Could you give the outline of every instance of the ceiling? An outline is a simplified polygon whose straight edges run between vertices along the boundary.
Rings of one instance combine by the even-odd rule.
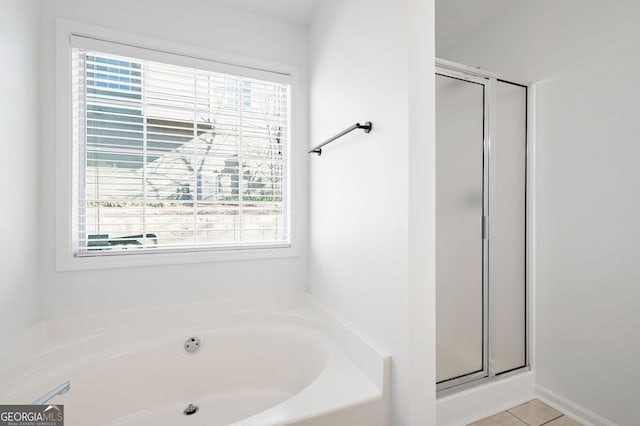
[[[493,18],[501,14],[510,8],[526,0],[435,0],[436,18],[436,41],[437,53],[445,52],[453,46],[459,40],[472,33]],[[302,25],[309,24],[318,6],[323,0],[213,0],[217,3],[227,7],[238,9],[251,13]]]
[[[436,51],[439,56],[451,48],[460,40],[468,36],[497,16],[527,0],[435,0],[435,7]],[[215,2],[224,6],[255,14],[302,25],[306,25],[310,23],[318,6],[323,0],[214,0]]]
[[[455,45],[457,41],[469,35],[495,17],[526,0],[436,0],[436,49],[437,55],[441,55]]]
[[[276,19],[298,24],[305,25],[310,22],[317,7],[321,0],[214,0],[218,3],[228,7],[238,9],[255,14],[274,18]]]

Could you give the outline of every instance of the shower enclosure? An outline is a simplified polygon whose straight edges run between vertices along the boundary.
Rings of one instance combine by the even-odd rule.
[[[494,75],[445,61],[438,61],[436,71],[436,231],[437,389],[441,391],[472,382],[488,380],[527,368],[529,363],[527,345],[526,216],[528,87],[524,85],[500,79]]]

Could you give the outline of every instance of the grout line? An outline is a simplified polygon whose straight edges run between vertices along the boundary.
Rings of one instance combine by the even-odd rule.
[[[512,413],[508,410],[505,411],[515,418],[519,421],[524,425],[530,426],[529,424],[522,419],[519,418],[519,417]]]
[[[505,411],[509,413],[524,423],[529,426],[534,426],[536,425],[531,425],[526,421],[510,411],[511,409],[519,407],[519,406],[527,404],[535,400],[537,399],[535,399],[530,401],[511,408]],[[564,416],[564,413],[559,413],[559,415],[551,419],[546,422],[539,425],[537,426],[543,426],[548,424]]]
[[[507,412],[522,422],[528,426],[531,426],[527,422],[519,417],[515,414],[510,411],[510,409],[505,411]],[[513,408],[515,408],[514,406]]]
[[[503,413],[509,414],[518,420],[524,425],[530,426],[528,424],[521,419],[516,416],[512,413],[507,410],[504,410],[504,411],[497,413],[493,415],[479,420],[466,426],[471,426],[495,416],[499,415]]]
[[[564,417],[564,414],[561,413],[560,415],[546,422],[539,426],[543,426],[548,424],[562,417]]]
[[[523,424],[529,426],[529,424],[525,422],[525,421],[521,419],[517,416],[509,411],[510,410],[506,410],[503,412],[507,413],[512,416],[518,420]]]
[[[510,411],[512,409],[507,409],[502,412],[507,413],[514,417],[524,424],[528,426],[535,426],[536,425],[532,425],[526,421]],[[560,418],[566,416],[562,413],[559,414],[559,415],[551,419],[544,423],[538,425],[537,426],[541,426],[547,425],[556,420],[560,419]],[[516,406],[511,408],[515,408],[519,406],[520,405]],[[482,419],[478,421],[486,420],[487,419]],[[497,413],[496,415],[500,414],[501,413]],[[525,404],[520,404],[523,405]]]

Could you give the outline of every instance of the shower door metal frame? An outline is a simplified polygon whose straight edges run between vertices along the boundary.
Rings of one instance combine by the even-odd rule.
[[[485,77],[472,75],[447,67],[438,66],[436,68],[436,75],[460,80],[481,85],[483,89],[483,159],[482,172],[483,176],[482,189],[482,215],[479,219],[478,231],[482,242],[482,317],[482,370],[476,371],[436,383],[436,387],[438,391],[461,385],[473,381],[486,377],[489,372],[489,350],[488,327],[489,322],[488,309],[488,228],[489,206],[489,167],[491,132],[490,125],[490,107],[492,99],[491,91],[492,87],[491,81]]]
[[[496,74],[452,62],[446,60],[436,59],[435,74],[483,85],[484,97],[484,136],[483,159],[483,214],[482,227],[483,271],[482,275],[483,295],[483,370],[436,383],[437,396],[442,396],[483,383],[511,376],[520,372],[530,370],[530,346],[529,319],[530,315],[529,276],[529,225],[528,220],[529,196],[528,192],[529,184],[529,142],[531,134],[530,117],[532,109],[530,105],[531,99],[529,95],[531,84],[502,78]],[[490,206],[491,141],[495,139],[495,128],[491,114],[496,110],[497,104],[495,98],[497,81],[524,86],[527,90],[526,111],[525,166],[525,232],[525,269],[524,274],[525,296],[525,340],[524,344],[525,366],[497,374],[494,368],[495,350],[490,334],[491,314],[490,309],[489,278],[489,254],[491,213]]]

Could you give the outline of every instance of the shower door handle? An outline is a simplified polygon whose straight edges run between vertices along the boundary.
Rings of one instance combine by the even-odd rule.
[[[489,225],[488,218],[488,216],[484,216],[484,215],[480,217],[480,231],[481,239],[483,240],[488,239]]]

